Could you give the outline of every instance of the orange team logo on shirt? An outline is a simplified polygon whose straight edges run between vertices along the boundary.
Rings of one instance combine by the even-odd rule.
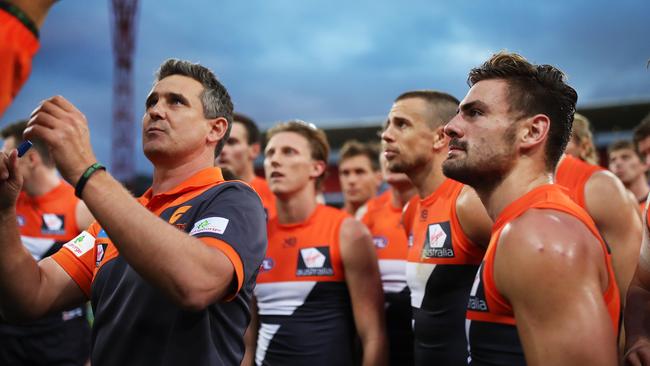
[[[187,206],[182,206],[177,209],[172,215],[169,220],[170,225],[171,224],[174,224],[178,219],[192,207],[191,205],[185,205]]]

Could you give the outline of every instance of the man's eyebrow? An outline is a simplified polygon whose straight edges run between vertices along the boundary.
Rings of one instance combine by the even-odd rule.
[[[148,95],[145,101],[145,106],[149,107],[153,100],[154,99],[158,97],[158,93],[156,92],[152,92],[152,93]]]
[[[473,101],[460,105],[459,110],[464,112],[466,111],[474,108],[487,109],[487,105],[479,100],[473,100]]]

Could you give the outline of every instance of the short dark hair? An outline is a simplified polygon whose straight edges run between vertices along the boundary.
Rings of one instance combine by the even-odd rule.
[[[645,116],[639,124],[635,128],[633,132],[633,140],[634,144],[638,147],[638,143],[646,138],[650,135],[650,113]]]
[[[343,145],[340,151],[339,158],[339,164],[348,159],[358,156],[363,156],[367,157],[370,162],[372,170],[376,172],[380,170],[379,157],[380,150],[376,144],[368,143],[363,143],[356,140],[347,140]]]
[[[642,161],[643,159],[641,155],[640,155],[636,146],[633,141],[627,140],[617,140],[608,146],[607,151],[608,155],[612,154],[611,153],[616,151],[628,149],[633,151]]]
[[[330,148],[325,132],[321,129],[317,128],[314,124],[305,122],[300,120],[291,120],[291,121],[279,123],[271,128],[267,132],[267,142],[276,134],[283,132],[293,132],[305,137],[310,146],[311,154],[311,159],[319,161],[324,161],[327,165],[328,161]],[[316,188],[319,189],[326,176],[326,170],[316,181]]]
[[[26,120],[20,120],[4,127],[0,132],[1,139],[13,138],[17,148],[24,140],[23,133],[27,127],[28,121]],[[47,145],[38,139],[31,139],[34,148],[38,153],[40,155],[44,165],[51,168],[55,166],[55,163],[49,152]]]
[[[233,121],[236,123],[241,123],[245,128],[247,132],[247,144],[252,145],[257,143],[261,143],[260,131],[257,125],[254,120],[247,116],[243,114],[235,112],[233,115]]]
[[[427,102],[430,106],[434,108],[436,115],[432,120],[428,121],[430,128],[434,129],[445,124],[451,120],[457,113],[458,106],[460,102],[456,97],[444,92],[432,90],[416,90],[404,92],[395,99],[395,102],[411,98],[420,98]]]
[[[530,117],[536,114],[543,114],[549,117],[551,122],[546,145],[546,167],[550,170],[554,169],[564,151],[569,140],[578,96],[576,91],[565,82],[566,76],[562,71],[551,65],[534,65],[518,54],[505,52],[500,52],[495,54],[488,60],[480,66],[471,70],[468,77],[468,83],[470,87],[483,80],[496,79],[504,79],[508,85],[508,99],[510,106],[510,112],[517,112],[520,118]]]
[[[209,119],[221,117],[226,119],[228,123],[226,133],[223,138],[217,144],[215,148],[215,157],[219,155],[230,134],[233,121],[233,104],[227,90],[219,81],[211,70],[199,64],[177,59],[168,59],[161,64],[155,75],[157,82],[169,76],[178,75],[189,77],[201,83],[204,88],[200,96],[203,106],[204,117]]]

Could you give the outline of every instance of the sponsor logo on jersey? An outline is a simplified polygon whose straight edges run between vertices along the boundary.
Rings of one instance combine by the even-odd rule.
[[[468,310],[484,312],[488,312],[489,310],[485,296],[482,279],[483,267],[483,262],[477,272],[473,285],[471,289],[467,307]]]
[[[17,222],[20,227],[24,226],[26,223],[25,217],[21,215],[17,215]]]
[[[422,253],[422,258],[451,258],[455,256],[451,241],[451,230],[449,222],[443,222],[441,223],[436,223],[428,225],[428,226]]]
[[[202,233],[206,233],[223,234],[225,231],[230,220],[222,217],[207,217],[209,218],[202,219],[195,223],[191,231],[190,230],[190,235],[197,235]]]
[[[374,237],[373,238],[373,244],[374,244],[376,248],[381,249],[385,248],[388,244],[388,240],[386,237],[382,236],[376,236]]]
[[[96,267],[98,267],[105,256],[106,251],[108,244],[100,244],[98,245],[97,246],[96,265]]]
[[[93,249],[95,243],[95,239],[89,232],[84,231],[76,237],[64,245],[64,247],[68,248],[75,256],[80,257],[89,251]]]
[[[324,246],[322,247],[318,247],[304,248],[299,251],[298,262],[296,276],[333,276],[334,272],[332,267],[329,247]]]
[[[264,258],[260,267],[260,271],[263,272],[270,271],[274,266],[274,262],[272,258]]]
[[[59,235],[65,233],[65,219],[64,215],[53,214],[49,213],[42,214],[42,221],[41,232],[44,234],[52,234]]]

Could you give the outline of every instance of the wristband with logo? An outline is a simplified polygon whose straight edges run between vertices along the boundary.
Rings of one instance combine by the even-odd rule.
[[[86,169],[76,184],[75,189],[75,195],[80,199],[83,190],[89,178],[96,172],[100,170],[106,170],[106,167],[98,163],[94,163]]]

